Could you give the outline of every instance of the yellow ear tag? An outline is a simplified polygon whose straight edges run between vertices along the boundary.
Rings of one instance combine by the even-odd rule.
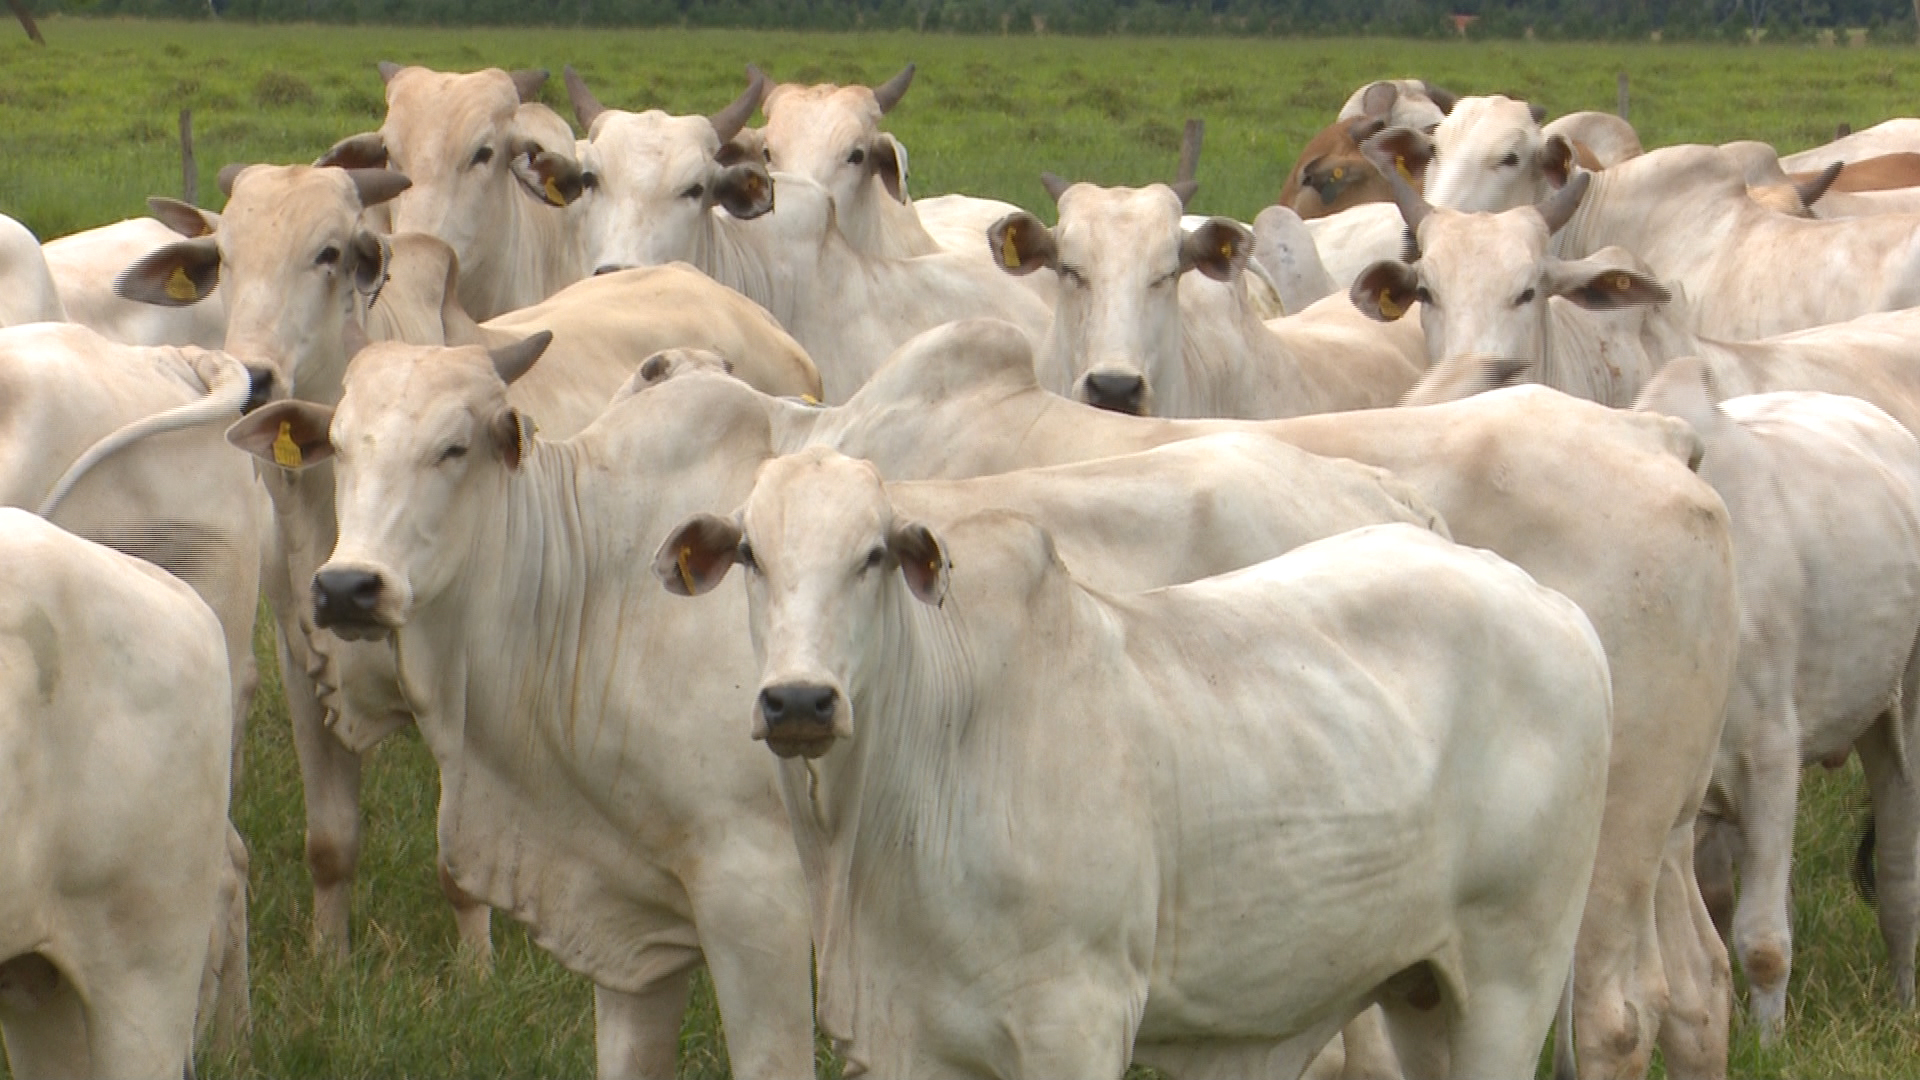
[[[1219,251],[1220,258],[1230,261],[1233,257],[1234,253],[1233,245],[1231,240],[1227,240],[1222,242]]]
[[[1383,293],[1379,298],[1377,305],[1382,314],[1391,319],[1397,319],[1405,313],[1405,309],[1399,305],[1388,295]]]
[[[817,406],[821,405],[821,400],[813,395],[803,393],[800,400],[805,404],[812,406]]]
[[[690,595],[696,590],[690,570],[690,558],[692,551],[690,546],[683,546],[678,553],[677,566],[684,587]]]
[[[1622,274],[1617,276],[1615,280],[1615,285],[1616,291],[1623,293],[1629,291],[1631,284],[1630,278],[1626,275]]]
[[[1346,171],[1343,167],[1337,167],[1330,173],[1330,178],[1337,181],[1343,179]]]
[[[1004,265],[1009,269],[1018,269],[1022,263],[1016,243],[1016,230],[1009,228],[1003,235],[1001,253]]]
[[[555,206],[566,206],[566,200],[552,177],[547,177],[544,183],[544,188],[548,201]]]
[[[185,302],[196,299],[198,294],[196,286],[183,268],[176,266],[164,287],[166,294],[174,299]]]
[[[303,463],[303,455],[299,446],[292,437],[290,421],[282,420],[279,427],[279,433],[272,445],[273,456],[276,463],[284,468],[299,468]]]
[[[1403,180],[1405,180],[1410,186],[1413,182],[1413,178],[1406,164],[1404,156],[1400,155],[1396,155],[1395,160],[1395,168]]]

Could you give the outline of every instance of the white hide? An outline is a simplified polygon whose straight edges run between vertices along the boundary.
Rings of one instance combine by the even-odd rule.
[[[43,245],[42,251],[69,320],[89,327],[110,340],[129,345],[196,345],[206,348],[221,348],[226,332],[225,293],[217,289],[203,301],[188,307],[164,308],[131,301],[114,294],[116,276],[129,265],[153,251],[181,239],[181,235],[153,218],[133,218],[55,239]]]
[[[5,215],[0,215],[0,328],[42,321],[66,321],[67,315],[49,271],[39,242],[24,225]]]

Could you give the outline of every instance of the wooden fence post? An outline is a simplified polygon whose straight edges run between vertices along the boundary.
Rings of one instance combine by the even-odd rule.
[[[24,0],[7,0],[8,5],[22,26],[31,41],[44,46],[46,43],[30,13],[26,8]],[[1920,0],[1916,0],[1916,4],[1920,7]]]
[[[1622,120],[1630,120],[1629,111],[1629,79],[1627,73],[1622,72],[1617,74],[1617,113]],[[1919,4],[1920,0],[1916,0]]]
[[[179,132],[182,154],[182,184],[184,201],[191,205],[197,205],[197,170],[192,142],[191,109],[181,109],[179,116]]]

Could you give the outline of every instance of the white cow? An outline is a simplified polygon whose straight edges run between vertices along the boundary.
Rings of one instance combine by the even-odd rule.
[[[232,702],[222,626],[188,586],[152,566],[76,537],[18,508],[0,510],[0,649],[7,722],[0,726],[0,819],[7,821],[7,843],[0,847],[0,1023],[10,1074],[17,1076],[177,1077],[189,1073],[203,979],[220,981],[220,996],[245,1004],[245,880],[234,881],[229,844],[239,844],[228,818]]]
[[[1638,134],[1628,121],[1614,114],[1594,111],[1580,111],[1561,116],[1541,126],[1544,137],[1560,136],[1571,143],[1577,160],[1589,168],[1606,168],[1644,153]]]
[[[957,318],[987,315],[1015,321],[1039,341],[1050,319],[1045,305],[1022,290],[1009,291],[993,269],[976,260],[944,252],[897,260],[858,253],[840,233],[832,197],[816,183],[793,175],[774,180],[756,161],[720,165],[721,133],[707,118],[605,110],[594,117],[581,157],[584,174],[555,180],[569,191],[577,184],[592,264],[604,269],[685,261],[764,306],[803,345],[821,372],[827,401],[844,401],[898,345],[917,332]]]
[[[665,267],[576,284],[545,303],[478,326],[449,294],[457,265],[443,244],[410,234],[384,239],[362,217],[408,184],[405,175],[385,170],[251,166],[221,173],[230,201],[211,235],[173,245],[128,271],[126,290],[149,299],[176,302],[163,288],[178,272],[202,290],[223,279],[233,300],[229,348],[272,372],[280,391],[327,405],[337,401],[348,357],[365,340],[354,311],[371,311],[382,332],[493,344],[535,322],[566,337],[562,361],[530,378],[514,397],[549,429],[566,435],[587,425],[640,361],[664,346],[691,345],[721,350],[747,374],[765,373],[769,391],[817,394],[819,382],[796,345],[757,307],[684,267]],[[330,468],[291,473],[271,470],[263,478],[275,507],[276,559],[263,582],[279,622],[283,676],[306,799],[308,864],[315,883],[315,930],[317,941],[341,956],[347,950],[348,902],[359,847],[358,756],[410,717],[392,684],[392,662],[382,649],[356,647],[315,631],[307,597],[308,582],[334,546],[335,524]],[[451,889],[464,942],[482,958],[489,954],[486,911]]]
[[[49,271],[39,242],[25,226],[10,217],[0,214],[0,328],[42,321],[66,321],[67,315]]]
[[[825,409],[767,400],[779,447],[823,445],[872,461],[889,477],[972,476],[1118,455],[1222,430],[1259,430],[1318,454],[1389,468],[1440,513],[1459,542],[1497,551],[1582,606],[1607,646],[1614,681],[1616,739],[1601,853],[1582,926],[1574,999],[1580,1061],[1596,1075],[1644,1074],[1656,1039],[1677,1075],[1725,1074],[1731,980],[1725,950],[1700,899],[1693,863],[1695,814],[1711,774],[1737,641],[1732,569],[1723,504],[1688,467],[1700,450],[1691,430],[1668,418],[1610,410],[1534,387],[1505,391],[1455,405],[1333,414],[1253,424],[1129,417],[1066,400],[1037,386],[1030,344],[1013,328],[976,319],[931,331],[904,348],[849,404]]]
[[[320,622],[352,635],[398,628],[401,684],[443,769],[442,839],[447,865],[460,888],[528,919],[542,944],[600,985],[602,1070],[671,1059],[685,983],[672,981],[694,961],[692,926],[714,974],[737,1067],[746,1073],[787,1075],[807,1059],[805,927],[786,921],[798,915],[800,884],[767,764],[727,745],[716,718],[743,706],[746,677],[710,679],[714,665],[752,668],[745,642],[686,618],[656,594],[634,591],[640,565],[615,551],[656,542],[687,509],[743,497],[756,463],[772,454],[771,432],[758,397],[737,380],[693,375],[624,400],[574,440],[556,445],[530,440],[524,417],[509,404],[496,362],[475,350],[428,350],[381,345],[357,357],[332,427],[341,505],[340,547],[315,579]],[[1234,443],[1169,450],[1155,456],[1149,480],[1132,479],[1143,467],[1093,469],[1094,476],[1031,479],[994,497],[1043,506],[1049,485],[1099,494],[1070,504],[1096,540],[1111,520],[1152,511],[1166,526],[1135,541],[1159,561],[1107,559],[1130,573],[1195,576],[1369,521],[1410,521],[1444,526],[1381,472],[1242,437]],[[327,460],[327,409],[289,401],[235,428],[234,439],[267,458],[282,423],[308,463]],[[492,608],[537,580],[552,609],[502,637]],[[922,485],[906,495],[941,503],[990,497],[962,485],[946,493]],[[655,775],[653,766],[693,754],[709,768]],[[543,690],[556,670],[510,658],[545,657],[572,673]],[[552,734],[529,760],[524,723]],[[529,362],[526,349],[499,363],[514,376]],[[528,545],[579,556],[527,560]],[[627,731],[613,743],[565,733]],[[633,907],[671,913],[634,925]],[[600,850],[629,852],[626,863],[605,865]],[[663,937],[674,945],[654,957],[645,942]],[[658,691],[637,695],[607,689],[637,685]],[[783,852],[763,849],[771,829]],[[520,523],[500,534],[490,522]]]
[[[1250,263],[1260,265],[1274,284],[1284,313],[1297,313],[1334,292],[1338,287],[1324,265],[1312,232],[1295,211],[1283,206],[1269,206],[1261,211],[1252,224],[1254,240]]]
[[[74,533],[164,568],[192,586],[220,618],[232,664],[226,697],[237,706],[228,723],[235,754],[257,678],[251,645],[258,605],[261,551],[266,512],[248,466],[222,445],[221,433],[249,404],[253,379],[244,367],[226,354],[190,347],[141,347],[113,343],[81,325],[42,323],[0,330],[0,398],[9,404],[0,417],[0,505],[37,511]]]
[[[1368,115],[1368,94],[1383,83],[1392,86],[1395,91],[1390,109],[1382,118],[1386,127],[1406,127],[1429,132],[1444,119],[1459,99],[1453,94],[1425,80],[1413,79],[1378,80],[1356,89],[1343,105],[1337,116],[1337,120],[1352,120]]]
[[[544,71],[505,71],[495,68],[469,73],[447,73],[383,62],[378,66],[386,87],[387,113],[380,130],[342,139],[317,164],[365,168],[393,167],[414,182],[388,209],[391,231],[435,235],[454,249],[462,270],[460,302],[475,318],[484,319],[536,303],[587,274],[580,238],[565,205],[569,198],[546,184],[551,159],[571,159],[576,141],[567,121],[534,99],[548,74]]]
[[[1792,953],[1789,872],[1801,765],[1859,750],[1887,857],[1880,877],[1879,914],[1901,1006],[1913,1006],[1916,926],[1920,924],[1920,883],[1911,854],[1920,844],[1920,798],[1907,762],[1920,737],[1920,441],[1886,413],[1856,398],[1823,393],[1777,392],[1713,401],[1706,364],[1685,358],[1668,365],[1646,388],[1638,407],[1686,419],[1700,433],[1705,449],[1700,472],[1728,504],[1742,608],[1740,660],[1706,812],[1737,830],[1741,891],[1732,921],[1732,942],[1750,984],[1750,1009],[1764,1041],[1782,1034]]]
[[[805,869],[820,960],[819,1020],[854,1069],[878,1075],[1120,1075],[1133,1057],[1190,1068],[1295,1075],[1352,1014],[1376,999],[1399,1020],[1416,1068],[1450,1068],[1462,1075],[1518,1075],[1532,1068],[1561,992],[1599,833],[1611,708],[1604,652],[1578,607],[1499,560],[1400,525],[1351,532],[1228,576],[1123,598],[1089,590],[1066,572],[1049,533],[1024,516],[983,512],[935,529],[897,512],[872,466],[823,450],[768,463],[738,515],[693,517],[661,545],[653,569],[672,592],[705,593],[741,561],[760,672],[751,731],[784,759],[780,780]],[[1518,740],[1527,753],[1486,755],[1471,748]]]
[[[1237,280],[1253,246],[1253,235],[1239,223],[1217,218],[1198,230],[1184,231],[1179,220],[1185,193],[1160,184],[1139,190],[1066,183],[1049,175],[1046,180],[1059,205],[1059,224],[1051,229],[1025,211],[999,221],[988,235],[1007,272],[1018,275],[1050,267],[1066,281],[1039,363],[1042,382],[1054,391],[1107,408],[1142,414],[1262,418],[1383,406],[1393,403],[1419,376],[1420,342],[1405,332],[1375,335],[1342,296],[1330,298],[1300,315],[1262,323],[1239,289],[1184,295],[1179,283],[1190,269],[1223,283]]]
[[[206,348],[220,348],[225,334],[224,294],[216,289],[193,307],[162,308],[125,299],[114,292],[115,277],[128,265],[158,249],[181,239],[180,231],[154,218],[134,218],[52,240],[42,246],[45,261],[57,288],[68,319],[91,328],[112,341],[133,345],[196,345]]]

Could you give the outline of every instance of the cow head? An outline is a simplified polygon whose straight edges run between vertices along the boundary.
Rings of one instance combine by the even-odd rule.
[[[1430,206],[1397,177],[1388,177],[1417,246],[1417,262],[1380,261],[1363,271],[1349,291],[1354,304],[1376,320],[1395,321],[1418,300],[1430,362],[1435,371],[1470,363],[1507,379],[1516,377],[1515,363],[1539,363],[1547,354],[1551,297],[1558,296],[1592,309],[1667,301],[1668,292],[1614,249],[1583,260],[1562,260],[1548,255],[1549,237],[1572,217],[1592,177],[1584,172],[1541,204],[1498,213],[1465,213]],[[1432,376],[1456,381],[1457,370]],[[1377,161],[1384,174],[1391,171],[1390,160]],[[1411,400],[1435,400],[1424,395]]]
[[[333,460],[340,538],[332,556],[314,576],[312,596],[316,624],[349,639],[379,638],[407,623],[418,606],[433,599],[458,578],[469,538],[500,527],[482,514],[494,502],[470,497],[471,491],[501,488],[532,451],[533,422],[506,402],[506,385],[529,369],[552,338],[544,331],[518,343],[489,351],[476,346],[449,348],[380,343],[357,356],[337,410],[311,402],[282,401],[255,412],[228,431],[229,441],[275,467],[297,469]]]
[[[1052,389],[1100,407],[1143,415],[1152,413],[1155,389],[1179,377],[1183,336],[1177,287],[1180,276],[1193,269],[1219,281],[1235,281],[1253,247],[1252,233],[1236,222],[1216,217],[1189,234],[1179,221],[1193,185],[1105,188],[1083,183],[1070,185],[1049,174],[1045,181],[1059,208],[1059,223],[1050,229],[1025,211],[1009,215],[990,228],[988,238],[994,257],[1007,273],[1021,275],[1044,266],[1056,270],[1062,284],[1048,345],[1043,379]]]
[[[263,365],[275,372],[272,397],[297,392],[328,397],[344,356],[341,336],[356,297],[376,297],[386,278],[390,249],[386,239],[369,229],[362,212],[390,200],[408,187],[409,178],[395,171],[259,165],[229,167],[220,173],[220,185],[230,198],[222,215],[204,215],[205,234],[161,247],[122,272],[114,287],[125,299],[174,306],[196,302],[223,281],[228,321],[225,350],[251,365]],[[173,204],[169,209],[181,228],[188,206]]]
[[[882,672],[892,633],[909,601],[937,605],[944,600],[949,562],[941,542],[922,524],[897,519],[874,465],[816,448],[764,464],[744,508],[731,518],[698,514],[670,532],[654,558],[653,571],[669,591],[692,597],[714,588],[736,562],[745,571],[752,638],[763,677],[751,713],[751,733],[781,757],[819,757],[855,733],[852,699]]]
[[[488,279],[496,265],[506,265],[511,234],[498,226],[502,215],[529,212],[556,213],[579,194],[572,157],[576,140],[566,122],[550,109],[533,101],[547,74],[543,71],[508,72],[498,69],[456,74],[382,63],[388,110],[380,130],[343,139],[318,160],[317,164],[402,170],[414,184],[391,208],[391,231],[427,233],[450,245],[470,282]],[[481,317],[493,313],[486,298],[476,295],[461,298]]]
[[[568,83],[576,109],[591,134],[581,153],[582,212],[589,264],[598,272],[691,258],[704,241],[708,215],[719,209],[741,219],[755,218],[773,209],[774,190],[771,176],[760,162],[748,160],[722,164],[720,151],[736,136],[762,96],[765,81],[756,78],[737,101],[712,117],[674,116],[655,110],[637,113],[605,108],[594,99],[582,80],[569,70]]]
[[[1403,111],[1401,94],[1394,82],[1376,82],[1355,95],[1361,110],[1356,116],[1344,116],[1310,139],[1290,173],[1277,201],[1307,219],[1324,217],[1363,203],[1387,201],[1391,196],[1386,184],[1362,152],[1360,146],[1389,128],[1398,132],[1396,158],[1417,191],[1421,187],[1432,155],[1432,143],[1418,127],[1393,119]],[[1428,103],[1435,124],[1441,119],[1442,111]],[[1414,114],[1424,119],[1425,109]]]
[[[1427,171],[1425,197],[1435,205],[1466,211],[1495,212],[1538,202],[1567,182],[1574,165],[1574,147],[1564,136],[1543,134],[1540,125],[1545,111],[1527,103],[1497,96],[1461,99],[1433,132],[1435,162]]]
[[[809,177],[827,189],[839,207],[850,208],[881,194],[900,202],[906,202],[907,157],[903,146],[891,135],[878,129],[882,118],[904,96],[916,70],[912,63],[880,87],[784,84],[774,87],[763,102],[767,121],[764,131],[768,165],[773,169]]]

